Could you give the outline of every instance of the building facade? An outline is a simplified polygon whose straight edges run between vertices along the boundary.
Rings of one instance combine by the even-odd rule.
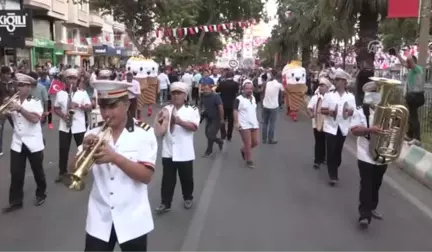
[[[111,16],[106,16],[102,17],[98,11],[91,8],[90,4],[73,4],[72,1],[60,0],[23,0],[23,8],[32,10],[32,15],[33,33],[26,39],[24,48],[4,47],[0,49],[0,56],[1,64],[9,64],[26,65],[34,70],[36,65],[61,65],[59,64],[89,68],[94,65],[98,67],[119,66],[125,63],[128,57],[133,54],[133,48],[126,35],[124,25],[115,22]],[[20,0],[6,0],[5,4],[2,6],[3,10],[20,10]]]

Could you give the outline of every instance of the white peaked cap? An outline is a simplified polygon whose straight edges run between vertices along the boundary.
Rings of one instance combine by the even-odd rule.
[[[97,90],[97,95],[98,99],[109,99],[118,98],[123,96],[128,95],[128,88],[133,86],[132,85],[132,84],[125,82],[119,81],[101,80],[97,80],[90,83],[93,88]]]
[[[170,92],[177,91],[184,92],[182,93],[187,93],[188,91],[188,85],[186,83],[180,82],[175,82],[170,85]]]
[[[78,77],[79,75],[79,70],[74,68],[71,68],[64,71],[64,77]]]
[[[347,81],[351,79],[351,75],[346,72],[343,70],[339,68],[334,72],[334,78],[337,79],[335,78],[343,79],[347,80]]]
[[[31,84],[36,82],[36,80],[32,77],[28,75],[20,73],[16,73],[15,75],[15,79],[16,78],[18,83]]]

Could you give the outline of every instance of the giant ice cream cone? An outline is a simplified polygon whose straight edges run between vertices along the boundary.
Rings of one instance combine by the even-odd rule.
[[[298,111],[306,107],[305,96],[308,89],[306,83],[306,70],[301,65],[300,61],[292,61],[285,66],[282,72],[284,85],[285,89],[285,103],[287,107],[287,113],[295,122],[297,119],[297,115]]]

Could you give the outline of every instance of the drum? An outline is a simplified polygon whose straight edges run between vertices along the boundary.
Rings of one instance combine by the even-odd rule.
[[[98,127],[99,123],[104,121],[102,117],[99,109],[93,109],[90,114],[89,127],[91,129],[97,127]]]

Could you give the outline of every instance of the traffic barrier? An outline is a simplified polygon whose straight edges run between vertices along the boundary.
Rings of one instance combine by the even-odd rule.
[[[399,158],[396,162],[397,166],[415,179],[422,183],[430,189],[432,189],[432,154],[424,149],[414,145],[409,145],[405,142],[403,147]]]

